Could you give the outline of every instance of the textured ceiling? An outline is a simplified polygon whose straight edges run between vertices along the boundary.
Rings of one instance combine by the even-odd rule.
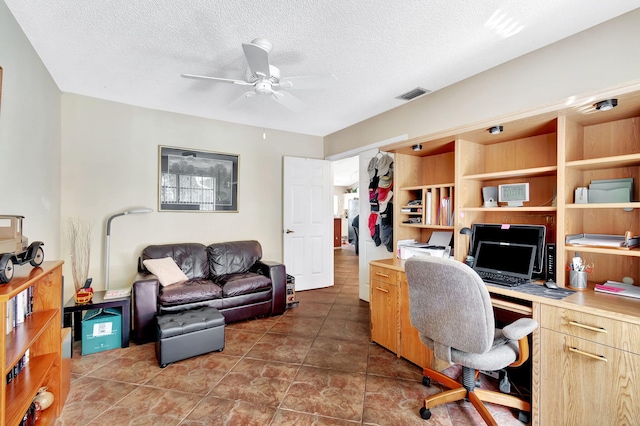
[[[434,91],[639,7],[640,0],[539,0],[535,1],[479,0],[408,0],[400,1],[378,0],[360,1],[338,0],[303,1],[297,0],[134,0],[87,1],[83,0],[4,0],[62,91],[144,107],[270,128],[323,136],[403,104],[395,97],[418,86]],[[247,90],[242,86],[181,78],[180,73],[197,74],[243,80],[247,63],[241,45],[257,37],[265,37],[273,43],[270,59],[272,65],[279,67],[283,77],[315,75],[334,75],[339,80],[331,89],[299,90],[294,93],[306,106],[303,111],[291,112],[266,96],[254,96],[240,107],[230,108],[230,104]]]

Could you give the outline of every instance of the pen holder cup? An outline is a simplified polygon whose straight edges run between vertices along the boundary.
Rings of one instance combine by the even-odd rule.
[[[570,270],[570,287],[577,289],[587,289],[587,271],[578,271]]]

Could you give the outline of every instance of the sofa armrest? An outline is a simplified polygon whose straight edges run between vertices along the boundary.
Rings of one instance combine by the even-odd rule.
[[[159,291],[159,282],[156,276],[151,274],[138,274],[132,288],[133,320],[133,338],[136,343],[140,344],[156,340],[156,324],[157,302]]]
[[[270,277],[273,286],[272,305],[272,315],[279,315],[284,313],[286,309],[286,272],[285,265],[277,262],[260,260],[254,266],[255,270],[261,274]]]

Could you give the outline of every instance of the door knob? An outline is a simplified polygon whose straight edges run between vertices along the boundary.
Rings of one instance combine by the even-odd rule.
[[[285,230],[286,234],[294,233],[295,231],[288,229]]]

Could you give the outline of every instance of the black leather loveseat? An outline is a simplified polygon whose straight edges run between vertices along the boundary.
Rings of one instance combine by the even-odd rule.
[[[132,287],[133,307],[133,337],[136,342],[140,343],[157,340],[156,315],[204,306],[211,306],[218,309],[229,323],[262,316],[283,314],[286,308],[286,270],[283,264],[261,260],[262,254],[261,245],[256,241],[238,241],[212,244],[208,246],[197,243],[154,245],[149,246],[144,249],[139,260],[139,273]],[[189,279],[164,287],[160,284],[157,276],[150,273],[142,262],[147,259],[158,259],[171,257]]]

